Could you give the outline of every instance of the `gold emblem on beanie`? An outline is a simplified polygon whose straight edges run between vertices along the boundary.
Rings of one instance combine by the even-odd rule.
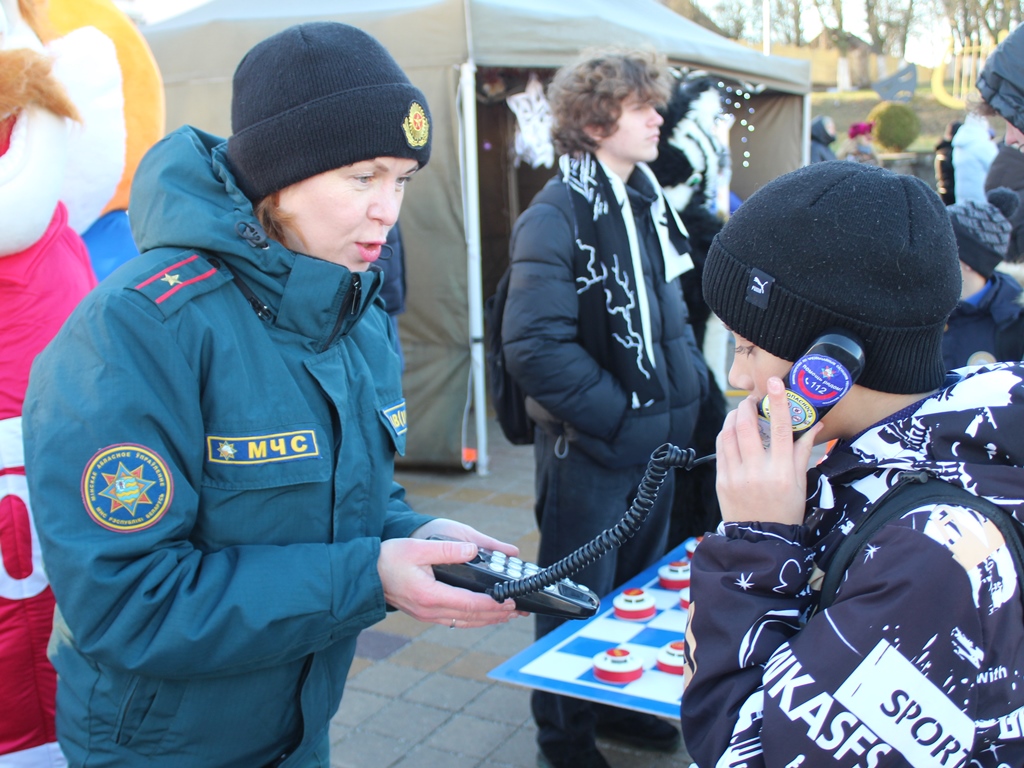
[[[430,129],[429,122],[424,108],[418,102],[412,102],[407,116],[404,120],[402,126],[408,143],[412,148],[417,149],[424,147],[427,143]]]

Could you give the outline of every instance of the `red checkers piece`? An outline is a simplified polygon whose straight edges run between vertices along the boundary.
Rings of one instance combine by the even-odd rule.
[[[659,584],[662,588],[670,590],[677,590],[690,586],[690,566],[688,562],[684,561],[673,561],[659,568],[658,572]]]
[[[688,540],[685,544],[685,550],[688,556],[692,558],[693,555],[696,548],[701,541],[702,537],[698,537],[693,539]]]
[[[632,682],[640,678],[643,673],[643,661],[639,656],[624,648],[612,648],[595,656],[593,662],[594,675],[599,681],[615,684],[624,684]]]
[[[685,658],[685,643],[681,640],[677,640],[669,643],[662,647],[659,651],[656,658],[656,666],[658,670],[671,674],[680,675],[684,674]]]
[[[684,610],[688,610],[690,606],[690,587],[685,587],[679,591],[679,607]]]
[[[654,597],[639,587],[625,590],[613,600],[614,613],[617,618],[625,620],[640,621],[653,617],[656,613],[656,605]]]

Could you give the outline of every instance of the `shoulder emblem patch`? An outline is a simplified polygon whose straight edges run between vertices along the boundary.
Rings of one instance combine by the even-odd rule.
[[[288,432],[258,435],[238,436],[206,435],[207,461],[219,464],[251,465],[321,458],[314,430],[297,430]]]
[[[430,126],[425,110],[419,103],[414,101],[410,105],[408,114],[402,125],[409,146],[415,149],[422,148],[428,142]]]
[[[173,497],[173,480],[167,464],[161,456],[147,448],[132,444],[118,444],[101,449],[88,462],[82,477],[82,497],[88,513],[96,523],[112,531],[123,533],[145,529],[155,524],[167,511]]]

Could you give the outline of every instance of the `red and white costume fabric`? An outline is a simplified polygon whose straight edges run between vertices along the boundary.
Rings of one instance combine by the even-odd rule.
[[[33,359],[51,340],[76,305],[96,283],[85,245],[68,223],[68,212],[60,200],[67,164],[69,121],[29,101],[28,105],[0,116],[0,768],[56,768],[67,764],[57,743],[54,723],[56,675],[45,653],[53,621],[54,601],[44,569],[32,517],[24,467],[21,418],[22,406]],[[0,0],[0,49],[28,49],[43,54],[45,49],[20,15],[17,0]]]
[[[31,513],[22,456],[21,409],[32,360],[52,338],[79,301],[96,284],[86,248],[77,234],[69,227],[66,208],[59,202],[44,235],[36,242],[20,252],[0,257],[0,388],[0,767],[57,766],[66,764],[57,745],[54,724],[55,673],[45,653],[52,624],[54,601],[43,567]]]

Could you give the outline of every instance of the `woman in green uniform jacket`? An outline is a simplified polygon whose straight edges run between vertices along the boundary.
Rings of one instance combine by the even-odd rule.
[[[296,766],[328,766],[327,732],[339,704],[359,632],[382,619],[389,605],[422,620],[462,628],[504,621],[515,615],[514,604],[434,582],[430,564],[469,560],[476,544],[424,540],[435,533],[514,553],[515,549],[453,521],[414,514],[393,478],[394,453],[405,450],[406,415],[395,345],[379,293],[381,246],[397,218],[406,183],[429,158],[431,125],[426,101],[376,39],[336,22],[291,27],[252,48],[234,74],[231,138],[227,142],[188,127],[174,132],[153,148],[137,171],[129,217],[141,253],[90,294],[34,366],[24,413],[26,464],[40,545],[58,606],[50,654],[59,675],[57,719],[59,742],[71,766]]]

